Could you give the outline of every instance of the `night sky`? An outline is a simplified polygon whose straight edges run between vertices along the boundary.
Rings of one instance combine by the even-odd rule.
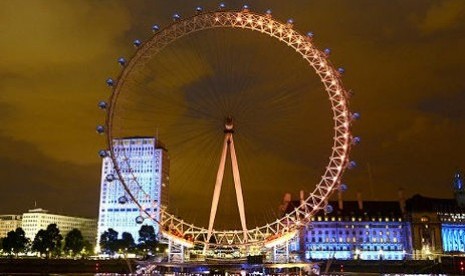
[[[204,224],[208,213],[222,140],[222,118],[230,112],[237,112],[237,151],[241,170],[250,226],[274,217],[283,194],[290,191],[296,199],[300,189],[311,191],[323,171],[331,145],[331,119],[328,102],[314,75],[293,51],[266,37],[252,33],[219,32],[202,34],[181,41],[152,60],[147,73],[151,78],[139,77],[148,84],[132,86],[135,102],[126,111],[142,111],[131,118],[138,120],[145,109],[139,104],[150,100],[159,104],[149,117],[152,128],[149,133],[132,133],[121,131],[121,135],[154,134],[157,128],[172,157],[171,211],[196,223]],[[354,135],[361,136],[363,143],[353,149],[352,157],[358,164],[358,168],[345,174],[344,181],[350,187],[344,197],[352,200],[360,190],[366,200],[396,200],[398,188],[403,188],[407,197],[416,193],[445,198],[452,196],[451,183],[454,171],[465,168],[465,80],[465,0],[429,1],[424,0],[348,1],[251,1],[247,2],[255,12],[273,9],[273,17],[283,21],[293,17],[297,31],[316,33],[315,44],[321,49],[331,47],[331,62],[346,69],[343,79],[345,87],[355,91],[350,107],[363,115],[353,128]],[[154,22],[163,26],[171,23],[171,14],[192,15],[196,4],[212,10],[217,7],[217,1],[51,1],[22,1],[0,0],[0,162],[1,192],[0,213],[22,213],[36,205],[60,213],[97,217],[101,166],[98,150],[105,147],[105,139],[95,134],[95,126],[104,121],[104,114],[96,105],[111,94],[104,81],[109,76],[116,77],[120,69],[115,60],[121,56],[130,57],[134,50],[131,42],[135,39],[147,40]],[[233,187],[226,180],[222,205],[235,204]],[[227,96],[216,101],[204,89],[213,86],[233,88],[220,91]],[[166,92],[150,98],[141,92],[143,87]],[[228,7],[239,9],[243,2],[229,0]],[[193,112],[192,106],[207,111],[210,117]],[[223,220],[232,214],[219,212]],[[213,84],[210,76],[218,75]],[[215,58],[214,53],[220,53],[221,59]],[[235,77],[222,79],[226,75]]]

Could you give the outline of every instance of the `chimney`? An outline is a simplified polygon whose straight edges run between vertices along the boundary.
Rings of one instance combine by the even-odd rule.
[[[402,214],[406,213],[405,212],[405,203],[406,205],[405,201],[404,192],[402,188],[401,187],[398,191],[398,195],[400,208]]]
[[[357,196],[358,208],[361,210],[363,210],[363,206],[362,195],[360,191],[357,192]]]
[[[339,190],[338,193],[338,206],[339,210],[343,210],[343,204],[342,191]]]

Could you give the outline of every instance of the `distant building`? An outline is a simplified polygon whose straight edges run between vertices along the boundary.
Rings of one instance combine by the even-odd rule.
[[[20,215],[0,215],[0,238],[6,237],[8,232],[16,230],[19,227],[21,227],[22,216]]]
[[[118,138],[113,141],[120,174],[116,171],[111,158],[107,157],[103,158],[100,196],[98,230],[97,239],[99,239],[102,233],[112,227],[120,235],[124,232],[131,233],[136,243],[139,237],[138,232],[142,224],[153,225],[158,234],[158,224],[148,217],[149,215],[157,220],[160,220],[160,208],[168,206],[169,166],[169,157],[166,149],[153,137]],[[119,175],[123,178],[128,187],[145,212],[141,212],[140,208],[132,199],[119,179]]]
[[[370,201],[366,201],[362,202],[361,199],[357,201],[346,201],[341,204],[337,202],[330,202],[335,209],[332,213],[326,214],[319,214],[312,219],[311,227],[306,231],[305,240],[305,257],[308,259],[351,259],[374,260],[384,259],[387,260],[403,260],[406,256],[406,252],[410,252],[410,225],[404,219],[399,202],[395,201],[388,202]]]
[[[455,199],[443,199],[424,197],[420,195],[416,195],[407,200],[407,210],[412,227],[413,255],[415,259],[434,259],[443,254],[454,253],[465,253],[465,190],[462,177],[460,173],[455,173],[453,181],[453,186]]]
[[[334,209],[331,213],[319,212],[311,219],[311,223],[300,232],[299,248],[290,248],[299,252],[306,260],[337,259],[387,260],[400,260],[409,258],[408,254],[411,250],[410,223],[404,219],[403,207],[404,201],[389,201],[385,202],[375,201],[362,201],[359,194],[359,199],[355,201],[342,201],[342,197],[337,201],[328,202]],[[286,211],[291,211],[300,202],[292,200]]]
[[[59,229],[62,236],[65,237],[67,233],[76,228],[80,230],[84,238],[94,245],[96,237],[95,237],[97,225],[97,220],[95,219],[86,218],[56,214],[49,213],[48,211],[40,208],[35,209],[32,209],[22,215],[22,227],[25,232],[26,237],[33,241],[38,231],[42,229],[46,229],[49,224],[56,224]]]
[[[298,242],[290,243],[290,250],[298,253],[305,258],[314,260],[323,259],[359,259],[368,260],[435,259],[451,254],[465,256],[465,189],[462,175],[458,172],[454,175],[452,186],[455,198],[447,199],[434,198],[417,195],[405,200],[400,190],[398,201],[362,201],[359,193],[357,201],[343,201],[340,192],[337,201],[328,202],[334,211],[328,213],[321,211],[314,216],[308,226],[300,231]],[[301,201],[290,201],[290,195],[286,195],[282,209],[290,213]]]

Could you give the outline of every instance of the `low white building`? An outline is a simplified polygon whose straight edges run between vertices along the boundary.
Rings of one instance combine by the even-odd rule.
[[[8,214],[6,215],[0,215],[0,238],[6,237],[8,232],[16,230],[19,227],[21,227],[21,215]]]
[[[40,208],[30,210],[22,215],[22,227],[25,232],[26,237],[33,241],[39,230],[46,229],[49,224],[56,224],[60,231],[60,233],[64,238],[68,232],[75,228],[80,230],[85,240],[89,241],[90,243],[95,244],[97,227],[97,220],[88,218],[69,216],[49,213],[48,211]]]

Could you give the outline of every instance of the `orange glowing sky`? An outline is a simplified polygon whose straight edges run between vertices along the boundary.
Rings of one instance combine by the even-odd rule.
[[[367,199],[391,200],[396,198],[398,188],[403,187],[407,196],[419,193],[429,196],[450,197],[453,171],[465,168],[465,83],[463,79],[465,68],[465,0],[428,1],[424,0],[392,0],[268,1],[252,0],[247,2],[252,10],[261,11],[271,8],[275,17],[282,20],[292,17],[298,30],[315,32],[318,48],[332,48],[331,61],[337,66],[344,66],[347,72],[344,78],[345,86],[355,91],[356,95],[351,101],[353,109],[362,113],[362,119],[354,126],[354,133],[362,137],[362,144],[353,150],[353,157],[359,165],[357,170],[346,173],[345,180],[349,185],[348,198],[353,198],[359,189]],[[101,161],[96,152],[105,146],[105,140],[94,133],[95,126],[104,120],[103,113],[97,107],[97,102],[108,97],[110,92],[105,86],[105,79],[118,73],[119,69],[115,61],[120,55],[129,56],[134,50],[130,42],[136,38],[147,39],[153,23],[167,25],[174,11],[191,15],[197,4],[212,9],[218,5],[216,1],[155,0],[149,1],[70,1],[48,0],[26,1],[0,0],[0,175],[2,182],[0,213],[21,213],[34,206],[35,201],[42,207],[58,212],[97,217]],[[244,3],[230,0],[228,6],[238,8]],[[262,162],[270,160],[263,151]],[[275,164],[288,164],[283,160],[275,160]],[[194,203],[185,201],[182,206]]]

